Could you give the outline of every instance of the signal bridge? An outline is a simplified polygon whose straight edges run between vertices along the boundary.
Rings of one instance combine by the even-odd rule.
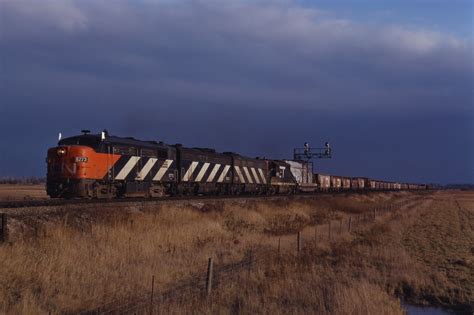
[[[305,148],[295,148],[294,150],[293,159],[296,161],[309,161],[314,158],[323,159],[327,159],[332,158],[332,150],[327,142],[326,147],[322,148],[309,148],[309,146],[305,146]]]

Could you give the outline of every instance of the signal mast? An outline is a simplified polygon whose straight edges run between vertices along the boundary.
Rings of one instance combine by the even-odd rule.
[[[303,148],[295,148],[293,152],[293,161],[299,162],[300,167],[293,167],[292,172],[296,173],[297,180],[303,189],[304,185],[312,186],[314,182],[313,177],[313,164],[312,159],[328,159],[332,158],[332,150],[329,142],[326,142],[323,148],[310,148],[309,144],[306,142]]]

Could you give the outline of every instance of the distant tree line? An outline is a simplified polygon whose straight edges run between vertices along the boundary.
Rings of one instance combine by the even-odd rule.
[[[46,178],[42,177],[35,177],[31,176],[33,177],[0,177],[0,184],[43,184],[46,182]]]

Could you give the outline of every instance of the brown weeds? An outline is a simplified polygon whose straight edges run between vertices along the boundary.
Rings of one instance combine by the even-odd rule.
[[[0,313],[22,313],[73,312],[96,307],[102,303],[121,300],[149,292],[151,276],[155,275],[155,290],[159,291],[178,280],[193,274],[204,274],[208,257],[214,257],[217,265],[242,259],[249,247],[271,246],[275,249],[280,238],[284,252],[294,252],[294,233],[301,229],[304,233],[305,254],[297,259],[289,254],[279,265],[269,264],[258,267],[251,276],[228,284],[217,291],[211,303],[197,299],[194,304],[181,302],[166,306],[171,313],[194,312],[242,312],[348,314],[391,314],[402,313],[396,297],[440,296],[445,285],[439,280],[434,280],[426,271],[429,266],[421,259],[413,258],[404,240],[413,232],[410,228],[423,213],[427,213],[429,203],[420,202],[418,208],[402,211],[395,215],[381,215],[373,229],[363,227],[350,235],[346,233],[336,234],[331,245],[326,240],[328,219],[347,220],[349,215],[364,213],[386,202],[414,198],[411,193],[381,194],[321,196],[313,198],[293,198],[286,202],[235,201],[212,203],[177,203],[164,206],[127,204],[119,208],[68,209],[48,215],[37,212],[36,219],[15,218],[12,223],[16,241],[0,248],[2,267],[0,271]],[[320,223],[317,247],[312,242],[316,223]],[[21,236],[34,223],[41,232]],[[465,223],[460,225],[465,230],[473,226]],[[333,221],[333,228],[339,231],[337,221]],[[455,239],[461,234],[453,234]],[[441,289],[433,290],[436,285]]]

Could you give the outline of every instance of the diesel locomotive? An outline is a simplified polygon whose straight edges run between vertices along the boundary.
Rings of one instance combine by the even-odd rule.
[[[287,169],[287,163],[280,161],[248,158],[232,152],[219,153],[212,149],[204,148],[186,148],[179,144],[169,145],[154,141],[141,141],[133,138],[111,136],[105,130],[100,134],[94,134],[84,131],[82,135],[74,136],[60,140],[57,147],[49,148],[47,156],[47,194],[53,198],[109,198],[129,196],[140,196],[155,197],[171,195],[215,194],[213,195],[250,193],[255,194],[291,193],[296,191],[296,183]]]
[[[111,136],[106,130],[98,134],[93,134],[84,129],[81,135],[60,139],[57,146],[49,149],[47,155],[47,194],[52,198],[112,198],[138,196],[145,197],[159,197],[173,195],[194,195],[291,194],[300,191],[308,192],[312,191],[377,190],[426,189],[424,185],[390,183],[362,178],[349,178],[337,176],[314,174],[308,163],[301,161],[277,160],[246,157],[232,152],[220,153],[208,148],[188,148],[178,144],[172,145],[154,141],[143,141],[128,137]]]

